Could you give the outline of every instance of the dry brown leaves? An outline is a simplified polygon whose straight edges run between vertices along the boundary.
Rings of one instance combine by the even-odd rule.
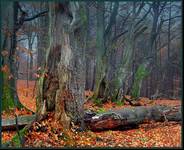
[[[136,129],[124,130],[113,130],[98,132],[93,132],[88,130],[84,132],[80,132],[75,130],[75,126],[73,126],[71,130],[68,131],[64,130],[60,124],[54,120],[54,113],[49,113],[47,119],[40,122],[34,123],[32,127],[26,135],[25,144],[26,147],[181,147],[181,125],[175,122],[162,123],[158,122],[153,122],[145,123],[138,126],[140,127]],[[23,105],[25,105],[30,109],[35,111],[36,107],[36,103],[34,99],[31,99],[32,96],[31,91],[33,91],[34,83],[30,82],[29,90],[29,94],[26,98],[24,89],[26,87],[24,81],[18,81],[18,89],[19,97]],[[95,111],[102,107],[104,110],[115,109],[122,109],[126,107],[133,107],[129,105],[118,106],[114,103],[109,101],[102,106],[97,106],[91,101],[87,101],[85,104],[85,109],[90,109]],[[181,100],[155,100],[154,103],[147,103],[148,99],[146,98],[141,98],[143,103],[149,105],[153,105],[157,104],[162,105],[169,105],[173,106],[177,105],[181,105]],[[16,132],[2,131],[2,137],[3,141],[11,140],[10,139]],[[92,96],[93,93],[90,91],[86,91],[85,94],[86,98]],[[26,112],[23,113],[19,112],[19,114],[25,114]],[[5,114],[2,116],[7,117]]]
[[[33,91],[34,93],[35,81],[30,81],[28,82],[29,86],[28,88],[27,85],[26,80],[18,80],[17,83],[17,88],[18,96],[20,100],[20,101],[25,107],[30,109],[31,111],[36,112],[36,101]]]
[[[39,123],[41,127],[37,131],[35,124],[26,137],[26,141],[25,145],[28,147],[66,147],[181,147],[181,125],[177,123],[173,122],[167,123],[167,124],[158,122],[160,123],[153,122],[148,124],[144,124],[140,125],[138,129],[123,130],[111,131],[113,130],[97,132],[88,131],[82,132],[78,132],[73,129],[69,131],[64,131],[62,127],[58,123],[53,120],[53,114],[49,114],[49,118]]]

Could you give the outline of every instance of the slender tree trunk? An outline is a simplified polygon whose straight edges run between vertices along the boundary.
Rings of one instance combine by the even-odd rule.
[[[93,46],[94,47],[93,43],[91,39],[94,38],[91,34],[91,33],[95,31],[90,31],[94,26],[93,24],[94,20],[91,16],[95,14],[92,13],[92,9],[87,5],[89,4],[86,4],[86,14],[88,19],[87,24],[87,32],[86,49],[86,78],[85,89],[88,90],[93,90],[94,79],[95,75],[94,73],[95,67],[95,57],[94,50]]]
[[[123,94],[124,94],[123,88],[123,84],[125,84],[125,82],[128,76],[130,75],[131,71],[131,67],[133,54],[134,42],[134,32],[135,32],[134,28],[135,22],[134,20],[136,16],[135,15],[135,3],[133,3],[133,9],[132,7],[133,13],[131,17],[130,15],[130,24],[128,28],[127,39],[126,37],[125,44],[126,42],[125,47],[123,52],[123,56],[118,66],[117,65],[117,70],[114,72],[113,77],[111,81],[106,81],[109,83],[106,85],[105,92],[106,100],[107,98],[114,99],[121,99]]]
[[[29,87],[29,56],[27,54],[27,69],[26,67],[27,71],[26,74],[27,72],[26,79],[26,84],[27,88],[26,86],[27,90]],[[26,91],[26,96],[28,96],[28,91]]]
[[[95,75],[94,94],[94,98],[95,98],[99,97],[103,95],[103,93],[100,93],[100,88],[103,88],[100,86],[104,86],[103,81],[105,76],[106,66],[105,46],[104,39],[104,34],[105,28],[104,23],[104,19],[105,3],[103,2],[97,2],[97,38],[96,45],[97,43],[96,58],[96,68]]]
[[[143,62],[138,68],[136,72],[137,76],[134,77],[140,80],[139,81],[133,85],[132,92],[131,90],[132,95],[134,98],[138,98],[140,95],[140,91],[142,86],[142,82],[148,74],[149,73],[151,73],[148,82],[148,86],[153,86],[152,85],[152,72],[153,66],[154,66],[156,61],[155,61],[157,53],[156,51],[155,44],[158,31],[158,27],[159,11],[160,2],[159,1],[153,2],[152,6],[153,10],[153,20],[152,27],[149,40],[149,47],[148,58],[145,60]],[[152,95],[152,91],[149,88],[148,90],[148,95],[149,97],[151,93]],[[150,87],[146,87],[148,88]]]
[[[49,22],[47,14],[46,16],[40,17],[38,19],[38,23],[39,33],[37,35],[37,42],[38,40],[37,49],[38,47],[37,56],[37,62],[38,68],[41,67],[43,68],[45,62],[44,62],[45,60],[46,50],[48,47],[49,40],[48,38],[48,34]],[[49,6],[48,2],[43,2],[45,3],[40,4],[40,8],[43,9],[48,9]]]
[[[30,70],[29,73],[29,80],[32,80],[33,78],[33,56],[31,54],[30,56],[29,69]]]
[[[168,47],[167,54],[168,62],[172,61],[169,59],[171,59],[170,57],[170,53],[171,49],[170,51],[171,40],[171,36],[170,38],[171,32],[171,19],[170,21],[172,9],[171,8],[171,2],[170,3],[169,10],[169,14],[168,29]],[[171,82],[168,82],[169,90],[170,90],[169,95],[170,96],[172,97],[173,95],[173,89],[174,91],[173,84],[173,74],[169,66],[168,69],[168,76],[167,74],[168,78],[168,80]]]

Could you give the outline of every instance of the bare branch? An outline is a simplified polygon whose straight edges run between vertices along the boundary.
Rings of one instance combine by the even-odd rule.
[[[16,41],[19,42],[24,40],[27,40],[27,38],[22,38]]]
[[[115,41],[129,31],[126,31],[128,30],[124,31],[114,37],[113,37],[112,41],[114,42]]]
[[[48,13],[48,10],[41,12],[29,18],[25,18],[24,21],[30,21],[39,17],[44,16]]]
[[[160,6],[159,16],[161,14],[165,7],[167,3],[168,2],[164,2],[163,5]]]
[[[119,6],[119,2],[116,2],[114,5],[113,10],[111,14],[109,22],[105,30],[104,36],[105,35],[107,35],[110,31],[116,20],[116,18],[118,11]]]
[[[125,27],[124,26],[129,17],[131,13],[129,13],[124,20],[121,26],[121,27]]]
[[[136,23],[135,27],[141,23],[147,16],[150,12],[151,11],[151,7],[150,6],[148,10],[143,17]]]
[[[158,52],[163,48],[168,45],[168,42],[165,43],[158,48],[157,47],[157,52]],[[170,42],[176,38],[177,36],[176,34],[174,37],[173,35],[170,39]]]
[[[136,11],[136,16],[140,16],[139,15],[142,9],[145,5],[145,3],[143,1],[140,5],[140,6],[137,12]]]
[[[143,27],[143,28],[135,33],[135,35],[134,39],[135,39],[142,33],[146,30],[147,30],[148,27]]]
[[[28,15],[27,12],[24,11],[20,5],[18,1],[17,3],[18,9],[23,13],[27,15]]]
[[[175,16],[171,18],[163,20],[163,22],[164,22],[177,18],[182,17],[182,15],[178,15],[180,16]]]

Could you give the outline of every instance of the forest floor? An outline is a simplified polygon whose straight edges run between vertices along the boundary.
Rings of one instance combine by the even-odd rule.
[[[64,131],[58,122],[54,121],[54,114],[49,112],[48,118],[38,123],[34,123],[30,130],[26,135],[25,140],[25,146],[28,147],[181,147],[181,124],[174,122],[152,122],[140,124],[138,128],[134,129],[124,130],[110,130],[98,132],[95,132],[88,130],[84,132],[78,132],[73,128],[68,131]],[[35,99],[33,95],[34,87],[34,81],[29,81],[29,88],[27,88],[25,81],[19,79],[18,84],[18,95],[22,104],[30,110],[24,108],[20,110],[16,110],[16,115],[32,115],[31,111],[36,112],[36,103]],[[122,109],[126,107],[133,107],[127,104],[121,104],[110,102],[108,102],[100,106],[91,101],[87,101],[84,107],[89,110],[93,110],[99,113],[105,112],[106,110],[113,109]],[[167,105],[172,106],[181,105],[181,100],[157,99],[146,105]],[[2,131],[2,141],[3,143],[10,140],[16,133],[16,131]],[[2,118],[9,118],[14,116],[14,112],[13,110],[9,112],[2,112]],[[90,96],[93,92],[87,91],[85,93],[86,96]],[[142,102],[147,101],[149,98],[141,98]],[[38,126],[42,127],[38,131]]]

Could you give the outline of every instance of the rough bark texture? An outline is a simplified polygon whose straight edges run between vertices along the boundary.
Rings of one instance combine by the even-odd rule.
[[[42,102],[45,98],[47,106],[47,110],[55,110],[55,116],[65,128],[69,128],[70,121],[77,122],[81,122],[83,119],[84,88],[85,86],[85,63],[84,59],[85,53],[85,40],[86,36],[85,33],[86,21],[85,10],[82,3],[74,2],[64,2],[62,3],[54,3],[50,5],[49,20],[49,39],[50,43],[47,51],[46,58],[46,66],[47,70],[43,73],[47,73],[48,77],[43,79],[43,83],[44,87],[41,93]]]
[[[85,115],[85,120],[87,123],[90,129],[96,131],[96,130],[100,130],[113,129],[119,127],[124,127],[133,125],[137,125],[142,123],[145,121],[152,121],[150,120],[159,121],[182,121],[181,106],[176,107],[164,106],[157,105],[155,106],[149,107],[141,106],[133,108],[126,108],[119,110],[117,110],[106,112],[102,114],[97,115],[93,114],[91,116],[88,114]]]

